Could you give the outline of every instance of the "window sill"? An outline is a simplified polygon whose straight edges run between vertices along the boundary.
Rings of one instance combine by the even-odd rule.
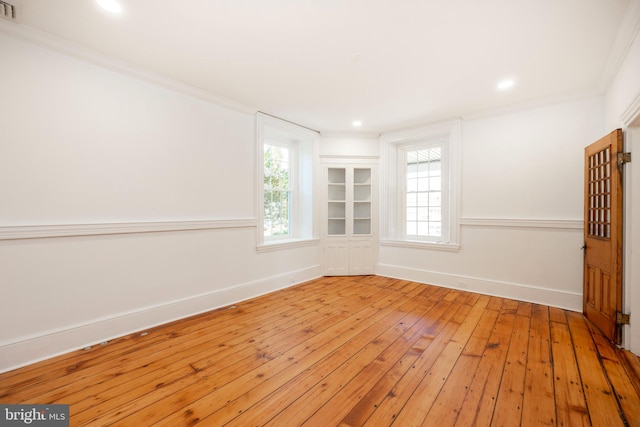
[[[431,250],[435,250],[453,252],[457,252],[461,249],[459,244],[451,243],[422,242],[420,241],[398,240],[381,240],[379,245],[383,246],[398,247],[409,248]]]
[[[320,240],[316,238],[312,238],[308,239],[286,239],[274,241],[264,242],[261,244],[257,245],[257,252],[268,252],[296,248],[309,246],[313,246],[319,244]]]

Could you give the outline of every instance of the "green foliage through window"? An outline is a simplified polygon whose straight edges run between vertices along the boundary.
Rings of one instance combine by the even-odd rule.
[[[291,197],[290,180],[290,149],[283,147],[264,143],[264,236],[290,235]]]

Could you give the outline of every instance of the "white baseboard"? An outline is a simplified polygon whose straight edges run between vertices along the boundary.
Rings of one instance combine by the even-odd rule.
[[[529,302],[551,306],[578,312],[582,312],[582,294],[523,284],[498,281],[466,276],[435,272],[385,264],[378,264],[377,269],[378,275],[407,280],[449,288]]]
[[[232,286],[207,293],[153,306],[143,307],[134,311],[123,313],[55,330],[46,331],[37,335],[17,339],[10,342],[0,342],[0,373],[5,372],[43,360],[130,334],[173,321],[209,311],[304,282],[321,276],[321,267],[318,265],[255,281]]]

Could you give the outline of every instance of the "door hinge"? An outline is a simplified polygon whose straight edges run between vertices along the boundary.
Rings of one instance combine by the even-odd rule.
[[[624,164],[630,162],[631,162],[631,153],[629,152],[620,152],[618,153],[617,154],[617,158],[618,164]]]
[[[617,311],[616,316],[616,324],[621,325],[630,325],[630,314],[625,314]]]

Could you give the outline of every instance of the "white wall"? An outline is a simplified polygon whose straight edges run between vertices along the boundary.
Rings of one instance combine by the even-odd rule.
[[[517,112],[463,122],[462,176],[462,218],[509,218],[581,220],[583,215],[584,147],[603,136],[603,98],[595,97]]]
[[[335,159],[344,158],[352,158],[362,160],[370,160],[377,163],[380,155],[380,146],[378,137],[365,136],[363,137],[353,136],[323,136],[320,146],[319,153],[321,158]]]
[[[115,221],[253,217],[253,166],[254,116],[243,114],[161,88],[8,36],[0,38],[0,49],[3,53],[2,79],[9,83],[4,88],[0,105],[3,138],[0,174],[0,190],[4,202],[0,217],[3,225]]]
[[[0,287],[0,371],[177,318],[222,306],[320,275],[318,245],[263,253],[256,253],[255,171],[255,115],[225,108],[68,55],[14,34],[0,32],[0,81],[6,82],[0,101]],[[8,239],[16,233],[28,237],[32,226],[56,226],[66,224],[90,224],[91,236]],[[208,221],[206,229],[142,233],[110,234],[122,223],[141,223],[155,221],[160,229],[178,228],[191,221]]]
[[[456,252],[381,246],[379,273],[490,294],[546,304],[581,311],[582,291],[582,247],[583,172],[584,147],[603,135],[604,101],[602,97],[594,97],[522,111],[482,118],[463,120],[461,166],[461,249]]]
[[[624,311],[631,314],[631,325],[625,329],[623,336],[623,346],[637,354],[640,354],[640,286],[640,220],[640,168],[638,164],[640,153],[640,33],[637,33],[634,41],[629,50],[606,95],[606,126],[609,131],[621,127],[624,132],[625,151],[632,152],[632,162],[625,165],[625,193],[624,278],[625,288],[623,297]]]

